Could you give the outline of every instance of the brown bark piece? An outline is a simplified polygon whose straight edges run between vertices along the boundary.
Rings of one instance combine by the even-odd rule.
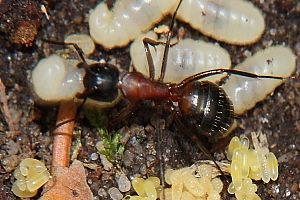
[[[48,182],[44,188],[44,191],[46,191],[40,199],[41,200],[70,200],[74,199],[79,200],[93,200],[93,195],[86,181],[86,177],[85,170],[81,161],[75,160],[69,169],[68,167],[52,166],[56,169],[52,171],[56,172],[52,174],[53,178]]]
[[[61,101],[59,109],[57,119],[57,126],[58,126],[53,133],[54,137],[52,157],[52,166],[59,166],[68,167],[70,162],[70,154],[72,139],[72,134],[74,126],[74,120],[76,116],[77,106],[76,102],[70,101]],[[55,168],[52,167],[52,172],[54,173]],[[70,121],[66,123],[63,123],[67,121]]]

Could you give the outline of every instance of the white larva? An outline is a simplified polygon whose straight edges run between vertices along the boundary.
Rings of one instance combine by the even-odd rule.
[[[82,83],[82,80],[85,73],[84,69],[77,68],[75,62],[71,60],[67,60],[53,53],[50,57],[42,59],[39,62],[32,72],[32,81],[34,90],[40,99],[47,101],[52,101],[57,102],[63,100],[69,100],[73,98],[76,94],[84,91],[84,87]]]
[[[50,103],[56,103],[65,100],[72,100],[79,103],[82,103],[82,99],[75,98],[78,93],[83,93],[85,89],[83,83],[83,79],[86,73],[83,68],[78,68],[77,66],[80,61],[73,59],[67,59],[60,56],[56,54],[52,54],[50,57],[42,59],[39,62],[32,72],[32,79],[33,89],[35,94],[40,98],[36,100],[44,100],[40,103],[52,102]],[[112,107],[120,101],[121,97],[120,91],[117,98],[110,102],[106,101],[103,102],[91,99],[88,98],[84,105],[89,106],[101,108]],[[91,64],[95,63],[97,62],[86,58],[86,63]],[[64,49],[59,51],[65,51]]]
[[[220,41],[224,41],[228,43],[237,44],[247,44],[252,43],[258,40],[263,32],[265,27],[264,19],[260,11],[251,3],[246,1],[240,0],[184,0],[181,5],[177,14],[177,18],[190,24],[194,28],[201,31],[203,33],[208,36],[210,36]]]
[[[227,94],[230,98],[234,105],[235,113],[239,115],[250,109],[254,107],[257,102],[261,101],[269,94],[278,86],[283,82],[282,80],[268,79],[257,79],[244,77],[240,76],[232,75],[223,87]],[[291,76],[295,69],[296,63],[296,58],[291,49],[283,46],[274,46],[258,52],[253,56],[248,58],[242,63],[236,66],[235,69],[249,72],[261,75],[267,75],[287,77]]]
[[[198,40],[187,39],[183,39],[169,49],[166,71],[164,82],[169,82],[178,83],[187,77],[200,72],[211,69],[216,68],[230,68],[231,62],[228,52],[217,45]],[[149,77],[149,68],[145,53],[144,46],[142,40],[146,37],[157,40],[157,35],[151,31],[146,34],[139,36],[133,43],[130,48],[130,52],[133,64],[136,70]],[[149,45],[155,69],[155,79],[157,79],[159,75],[161,70],[163,54],[166,45],[160,45],[153,47]],[[206,79],[214,82],[220,79],[222,75],[217,75],[215,76],[211,76]]]
[[[247,44],[255,42],[262,34],[265,26],[263,17],[261,13],[252,3],[239,0],[184,0],[176,17],[189,24],[194,28],[218,40],[234,44]],[[89,21],[90,34],[95,42],[102,45],[104,48],[109,49],[116,47],[121,47],[126,45],[144,31],[150,29],[152,25],[162,19],[164,15],[172,13],[179,0],[118,0],[113,9],[109,10],[107,6],[104,2],[100,3],[95,9],[90,12]]]
[[[95,44],[91,37],[89,35],[83,34],[71,34],[66,37],[64,41],[66,43],[76,43],[82,50],[85,55],[88,55],[94,52],[95,48]]]
[[[154,23],[162,19],[164,15],[168,14],[173,7],[177,0],[132,0],[118,0],[113,9],[109,10],[107,6],[104,2],[100,3],[95,9],[91,11],[89,18],[89,22],[90,34],[93,39],[96,43],[101,44],[104,48],[109,49],[116,47],[126,46],[130,41],[137,37],[143,31],[150,29]]]

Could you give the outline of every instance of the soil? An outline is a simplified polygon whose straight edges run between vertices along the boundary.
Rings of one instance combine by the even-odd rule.
[[[9,31],[4,30],[7,24],[1,19],[0,60],[0,77],[5,87],[9,111],[12,117],[9,122],[4,116],[4,111],[0,116],[0,199],[18,199],[11,191],[11,187],[14,180],[13,171],[18,165],[20,160],[26,157],[32,157],[43,161],[50,170],[51,163],[52,136],[50,130],[54,127],[57,110],[57,105],[46,106],[35,103],[31,82],[31,71],[41,58],[47,57],[61,47],[42,42],[41,37],[61,42],[68,35],[72,33],[83,33],[88,34],[87,16],[90,10],[98,4],[101,0],[85,0],[50,1],[37,2],[38,4],[45,3],[50,18],[48,21],[44,15],[39,20],[40,26],[32,45],[16,44],[11,43]],[[288,79],[263,101],[242,116],[237,117],[238,128],[231,133],[230,137],[243,134],[249,137],[251,132],[261,132],[267,135],[270,149],[279,160],[279,179],[265,184],[260,181],[256,182],[258,186],[258,195],[263,199],[300,199],[300,160],[299,156],[300,144],[300,102],[299,78],[300,65],[300,2],[292,0],[251,0],[262,12],[266,21],[266,29],[260,40],[255,44],[244,46],[231,45],[220,42],[220,45],[228,50],[231,56],[233,66],[245,59],[245,49],[253,53],[270,45],[283,44],[292,48],[297,57],[297,68],[294,74],[295,79]],[[100,140],[99,133],[82,117],[76,121],[76,129],[82,133],[81,138],[82,148],[78,156],[79,161],[99,166],[99,170],[87,169],[89,175],[87,181],[96,199],[109,199],[108,190],[112,187],[117,187],[116,174],[122,170],[130,179],[134,176],[144,177],[161,175],[160,163],[164,163],[164,168],[177,168],[189,166],[197,160],[206,159],[205,155],[180,132],[172,121],[168,112],[157,112],[158,108],[150,102],[143,102],[134,114],[112,128],[110,132],[122,130],[121,134],[126,135],[129,129],[131,133],[128,142],[125,147],[126,154],[121,165],[110,170],[105,170],[99,158],[95,154],[95,144]],[[98,60],[102,59],[113,62],[127,71],[130,65],[129,44],[123,48],[118,48],[106,52],[99,44],[91,58]],[[175,33],[180,27],[184,27],[185,37],[199,38],[212,42],[217,42],[197,32],[184,23],[178,22],[175,28]],[[11,20],[17,20],[19,13],[13,10],[9,10],[10,6],[18,6],[12,1],[0,1],[4,5],[0,11],[1,16],[9,16]],[[216,150],[214,157],[218,160],[225,159],[225,148],[228,143],[228,139],[211,146]],[[128,103],[124,99],[117,105],[104,111],[109,119],[113,119],[120,110]],[[158,131],[162,133],[162,159],[158,159],[157,136]],[[222,199],[234,199],[225,190],[222,194]],[[5,105],[2,94],[1,101],[1,107]],[[108,4],[113,5],[113,1],[107,0]],[[169,17],[162,22],[168,23]],[[163,123],[162,127],[157,125]],[[37,23],[35,18],[33,23]]]

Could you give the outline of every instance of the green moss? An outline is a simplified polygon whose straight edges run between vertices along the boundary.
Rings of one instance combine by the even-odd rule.
[[[118,133],[113,134],[109,134],[106,128],[105,127],[107,123],[107,119],[100,109],[84,109],[84,112],[85,116],[89,121],[91,125],[95,127],[98,131],[101,139],[103,141],[104,149],[105,150],[99,150],[97,149],[99,153],[105,155],[110,162],[114,164],[117,164],[122,158],[125,146],[120,142],[120,134]]]

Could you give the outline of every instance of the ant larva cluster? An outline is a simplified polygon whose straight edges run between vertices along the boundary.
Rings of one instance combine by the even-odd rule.
[[[34,196],[37,194],[39,188],[45,184],[49,179],[50,175],[46,167],[45,168],[45,164],[38,160],[31,158],[27,158],[23,160],[22,160],[18,168],[16,168],[14,172],[14,176],[17,180],[13,183],[12,190],[15,195],[22,198],[26,198]]]
[[[232,139],[228,147],[227,157],[231,162],[230,171],[232,179],[232,183],[228,186],[228,192],[235,195],[237,199],[261,199],[255,192],[257,191],[257,185],[253,184],[251,179],[256,180],[263,180],[266,184],[271,180],[275,181],[278,177],[278,163],[276,158],[274,154],[270,152],[265,153],[261,148],[249,149],[249,139],[245,136],[241,137],[241,139],[235,136]]]
[[[171,46],[169,54],[164,82],[179,82],[188,76],[207,70],[218,68],[228,69],[231,68],[231,61],[228,52],[217,45],[212,44],[197,40],[187,39],[183,39]],[[222,86],[234,105],[234,113],[240,115],[246,111],[254,107],[257,102],[261,101],[285,80],[267,79],[258,79],[241,76],[232,75]],[[234,67],[234,69],[262,75],[269,75],[287,77],[291,76],[295,69],[296,65],[296,57],[290,48],[280,45],[273,46],[257,52],[256,54],[245,59],[245,61]],[[132,43],[130,50],[132,61],[137,71],[149,76],[148,64],[146,56],[142,50],[144,47],[142,40],[146,37],[156,40],[158,35],[151,31],[146,34],[139,37]],[[164,49],[164,45],[161,44],[154,47],[149,47],[154,64],[156,74],[155,74],[156,79],[161,71],[161,65]],[[214,82],[219,81],[223,75],[212,76],[205,79]]]
[[[181,20],[188,23],[194,28],[218,40],[234,44],[247,44],[255,42],[261,35],[265,27],[263,16],[260,11],[249,2],[238,0],[229,0],[225,1],[213,0],[209,1],[205,0],[184,0],[179,10],[177,17]],[[90,33],[95,42],[102,45],[104,48],[109,49],[126,45],[144,31],[147,30],[154,24],[163,18],[163,16],[172,13],[177,3],[177,0],[170,0],[166,1],[156,0],[147,1],[143,0],[133,1],[122,1],[118,0],[113,9],[109,10],[106,4],[102,2],[90,13],[89,21]]]
[[[200,69],[196,72],[194,68],[189,68],[189,64],[186,58],[188,57],[192,62],[199,63],[198,61],[201,60],[205,66],[213,65],[213,69],[214,68],[230,69],[230,60],[227,52],[220,48],[215,45],[210,45],[206,46],[200,42],[189,39],[183,39],[178,43],[169,48],[169,46],[163,45],[158,45],[155,52],[151,50],[153,57],[154,62],[159,64],[154,64],[154,67],[165,67],[167,70],[165,79],[160,82],[178,82],[182,80],[188,80],[189,76],[191,76],[204,70]],[[244,71],[253,73],[262,75],[267,74],[267,75],[271,74],[274,76],[278,75],[286,77],[290,76],[294,70],[295,66],[295,57],[292,52],[288,49],[284,47],[272,47],[262,52],[258,53],[254,57],[249,58],[242,64],[238,65],[236,69]],[[57,97],[59,97],[66,93],[60,90],[68,83],[72,82],[74,85],[73,80],[69,81],[68,75],[70,74],[75,75],[76,82],[78,82],[79,86],[75,86],[73,93],[67,93],[68,96],[61,99],[69,99],[74,97],[78,93],[83,93],[86,88],[83,86],[82,81],[84,78],[84,74],[88,72],[82,68],[78,68],[76,63],[71,63],[70,59],[57,56],[55,58],[54,54],[52,59],[57,63],[54,67],[55,70],[60,71],[61,74],[49,75],[47,76],[52,77],[59,78],[59,80],[55,79],[56,80],[51,79],[50,82],[42,77],[37,82],[34,77],[41,76],[43,74],[43,70],[50,68],[49,66],[44,63],[40,65],[46,66],[46,68],[40,71],[37,76],[34,74],[38,72],[33,72],[33,82],[44,87],[44,81],[54,83],[56,84],[52,91],[58,92],[53,95],[58,101]],[[252,77],[246,84],[245,79],[233,79],[234,76],[230,77],[228,82],[225,83],[224,88],[229,88],[227,93],[233,92],[232,96],[229,94],[230,98],[234,98],[237,93],[236,91],[240,91],[241,87],[251,93],[251,95],[247,95],[239,93],[239,101],[243,102],[243,98],[247,98],[247,100],[251,100],[255,99],[254,105],[258,101],[262,100],[267,94],[273,91],[276,86],[282,82],[282,80],[267,80],[255,79],[248,72],[247,76]],[[136,79],[132,79],[132,82],[124,82],[128,80],[122,79],[134,74],[127,73],[126,76],[122,77],[121,81],[120,81],[123,85],[120,84],[116,85],[121,90],[124,97],[133,103],[132,105],[137,102],[144,99],[154,99],[160,101],[164,101],[165,97],[171,99],[171,97],[166,95],[163,97],[160,96],[155,93],[151,97],[147,96],[142,96],[140,90],[148,94],[149,92],[143,88],[139,88],[137,96],[135,92],[132,96],[126,94],[128,88],[124,88],[135,84],[138,85]],[[211,192],[211,188],[215,188],[208,184],[204,184],[203,188],[207,187],[203,193],[193,194],[196,192],[187,187],[195,188],[194,182],[197,185],[196,181],[190,180],[194,184],[187,183],[188,186],[185,188],[189,191],[180,191],[183,193],[179,195],[186,195],[186,198],[190,197],[192,194],[196,196],[204,196],[208,195],[209,199],[216,199],[220,198],[218,193]],[[178,72],[171,68],[166,66],[160,65],[162,63],[162,52],[164,48],[169,50],[169,57],[163,57],[169,60],[169,64],[174,61],[173,65],[178,67],[178,68],[182,67],[182,71]],[[252,82],[254,87],[256,87],[266,83],[266,88],[262,87],[257,87],[263,90],[258,92],[259,94],[254,93],[255,90],[251,88],[247,88],[250,84],[252,87]],[[246,108],[235,104],[236,110],[247,110],[255,106],[246,105]],[[139,75],[137,79],[141,80],[150,82],[154,79],[158,77],[158,74],[153,77],[150,76],[150,79],[141,79],[145,77],[140,76]],[[198,54],[196,50],[198,48],[205,51],[209,55],[201,57],[200,53]],[[194,78],[194,82],[190,81],[191,85],[193,84],[198,87],[198,81],[203,78]],[[249,183],[248,179],[244,179],[248,181],[242,183],[242,188],[248,187],[246,188],[253,187],[248,185]],[[146,60],[145,65],[139,64],[133,64],[137,67],[141,67],[145,68],[148,64]],[[189,55],[183,55],[186,49],[192,52],[193,56]],[[177,117],[189,117],[188,115],[184,116],[182,111],[180,110]],[[65,67],[68,66],[73,67],[72,70],[77,69],[81,72],[74,72]],[[46,89],[40,89],[39,91],[47,93],[48,96],[50,88]],[[126,41],[127,36],[125,33],[122,38],[116,39],[122,41]],[[284,54],[287,60],[283,59],[280,63],[279,56],[280,54],[280,59]],[[178,99],[177,99],[172,102],[173,106],[178,104]],[[282,69],[281,66],[283,62],[285,66],[288,65],[287,69]],[[181,91],[180,93],[175,93],[177,96],[183,99]],[[187,83],[183,84],[182,90],[187,89]],[[226,72],[234,74],[232,71],[228,70],[221,73],[226,73]],[[218,97],[222,95],[217,93],[212,97]],[[224,54],[221,56],[215,52],[219,51]],[[161,84],[165,89],[169,85],[165,84]],[[259,96],[256,98],[249,98],[249,96]],[[216,109],[218,113],[222,113],[222,110]],[[209,49],[210,47],[217,48],[210,51]],[[144,71],[137,68],[137,71],[143,72]],[[183,173],[184,178],[190,178],[184,175],[187,175]],[[160,68],[154,70],[160,72]],[[147,76],[150,70],[145,72]],[[77,43],[76,39],[71,42]],[[180,77],[173,77],[176,75],[180,75]],[[155,194],[149,192],[150,196]],[[143,52],[144,55],[144,51],[138,50],[138,52]],[[203,59],[203,57],[207,57],[209,59]],[[268,71],[270,66],[272,66],[270,71]],[[176,184],[171,184],[176,188]],[[226,126],[231,124],[224,123]],[[224,56],[227,59],[222,60]],[[39,96],[42,93],[37,92]],[[198,106],[201,103],[196,102]],[[160,81],[152,82],[153,83],[157,83]],[[90,64],[88,60],[88,62],[84,64]],[[224,104],[221,104],[222,108],[224,106]],[[190,93],[190,90],[185,93]],[[205,109],[210,111],[210,108]],[[214,126],[219,128],[219,125]],[[220,56],[222,59],[218,60]],[[85,62],[84,58],[81,60]],[[218,76],[211,76],[219,78]],[[131,84],[124,84],[126,83],[133,83]],[[230,120],[234,118],[231,116]],[[177,87],[178,85],[172,84]],[[75,62],[81,62],[76,60]],[[167,71],[170,68],[170,72]],[[210,69],[204,69],[205,71]],[[216,71],[215,74],[219,74]],[[221,89],[218,86],[217,89]],[[171,94],[168,91],[167,94]],[[207,100],[205,103],[209,103]],[[189,112],[192,109],[188,109]],[[142,47],[142,43],[140,42],[140,43]],[[135,59],[132,57],[133,61]],[[187,79],[184,78],[188,76]],[[245,85],[242,87],[243,83]],[[152,86],[152,88],[148,87],[154,90]],[[184,183],[179,183],[182,185]],[[206,13],[203,14],[206,16]],[[117,12],[117,10],[116,13],[121,14]],[[218,40],[222,40],[221,38]],[[213,73],[210,75],[214,75]],[[239,75],[241,74],[235,73]]]

